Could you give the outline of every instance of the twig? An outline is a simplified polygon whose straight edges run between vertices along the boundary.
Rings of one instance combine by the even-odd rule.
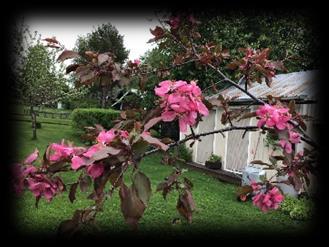
[[[174,147],[193,139],[199,139],[200,137],[209,135],[214,134],[221,133],[234,130],[248,130],[248,131],[260,129],[256,126],[231,126],[229,127],[228,127],[220,129],[202,133],[186,137],[186,138],[170,144],[168,145],[170,149],[171,148]],[[154,149],[144,153],[141,157],[144,157],[159,151],[162,149],[156,148]]]
[[[126,95],[127,95],[132,91],[128,91],[114,103],[110,106],[113,107],[122,101]]]

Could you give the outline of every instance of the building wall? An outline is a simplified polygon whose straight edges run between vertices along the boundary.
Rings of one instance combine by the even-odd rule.
[[[205,161],[209,159],[213,152],[213,149],[214,135],[206,135],[208,136],[201,137],[201,142],[198,143],[198,148],[197,153],[196,162],[200,163],[204,163]],[[201,133],[214,130],[215,128],[215,111],[211,111],[207,117],[202,119],[204,120],[200,122],[199,121],[199,125],[197,131],[197,133]]]
[[[226,163],[226,158],[225,160],[227,149],[227,143],[228,137],[227,139],[228,132],[225,132],[221,134],[219,133],[214,135],[213,152],[214,154],[219,156],[222,157],[222,166],[225,167]],[[225,127],[226,126],[221,123],[221,116],[223,112],[222,110],[218,109],[216,109],[215,118],[215,129],[221,129]]]
[[[192,148],[193,154],[193,161],[202,164],[209,158],[212,153],[213,153],[222,157],[223,165],[224,169],[232,171],[240,171],[249,163],[253,160],[261,160],[268,163],[270,154],[277,155],[281,154],[280,150],[273,152],[271,148],[266,145],[265,138],[266,135],[261,133],[261,131],[251,131],[247,133],[244,139],[241,138],[244,131],[235,131],[237,130],[219,134],[211,135],[201,138],[202,142],[196,141]],[[223,112],[221,109],[211,110],[208,117],[204,118],[202,122],[200,122],[197,128],[194,128],[195,133],[200,133],[225,128],[226,126],[222,124],[220,120]],[[316,115],[317,106],[313,104],[305,104],[303,105],[297,105],[297,111],[304,115],[306,114],[312,116]],[[252,118],[233,123],[238,126],[251,125],[257,125],[257,118]],[[312,121],[306,121],[307,128],[307,132],[310,136],[315,137],[314,131],[317,130]],[[296,146],[297,151],[302,150],[304,146],[307,147],[307,144],[301,143]],[[189,129],[186,135],[180,134],[181,139],[190,134]],[[274,172],[269,170],[267,171],[268,176],[272,176]],[[252,111],[256,111],[257,106],[251,108]],[[189,149],[190,141],[185,144]]]

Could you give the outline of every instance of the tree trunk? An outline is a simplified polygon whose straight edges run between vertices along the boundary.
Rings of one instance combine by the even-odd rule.
[[[30,108],[31,119],[32,121],[32,139],[35,140],[37,139],[36,121],[36,114],[32,105]]]
[[[106,101],[107,95],[107,88],[106,86],[102,86],[101,93],[101,103],[100,101],[101,108],[106,108],[106,105],[107,101],[106,103],[107,99]]]

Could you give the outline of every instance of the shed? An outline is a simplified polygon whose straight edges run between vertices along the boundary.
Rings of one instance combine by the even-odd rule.
[[[268,163],[268,157],[273,151],[266,143],[264,134],[259,131],[250,131],[242,138],[244,130],[234,130],[221,134],[217,134],[201,137],[201,141],[196,141],[192,147],[190,148],[191,141],[187,142],[185,146],[192,149],[192,161],[203,166],[212,153],[221,156],[222,160],[222,169],[229,172],[241,174],[246,165],[253,160],[262,160]],[[271,87],[269,87],[264,83],[260,84],[255,81],[247,90],[257,97],[265,100],[267,95],[271,95],[277,97],[281,97],[282,101],[287,101],[294,99],[296,103],[296,110],[303,115],[307,115],[313,117],[306,121],[308,135],[315,138],[316,121],[316,117],[318,113],[317,98],[319,79],[319,71],[314,70],[275,75]],[[196,134],[223,128],[230,125],[223,125],[220,120],[223,110],[219,108],[215,108],[209,112],[208,116],[203,118],[203,121],[199,122],[198,126],[193,129]],[[233,86],[232,86],[221,91],[217,94],[209,96],[208,98],[217,98],[219,93],[225,97],[238,97],[231,103],[232,107],[241,107],[241,105],[246,105],[251,104],[250,111],[255,111],[258,107],[250,97]],[[234,125],[238,126],[253,125],[257,124],[257,118],[249,118],[238,121],[233,121]],[[304,147],[305,143],[296,144],[297,151]],[[180,140],[191,133],[187,133],[180,133]]]

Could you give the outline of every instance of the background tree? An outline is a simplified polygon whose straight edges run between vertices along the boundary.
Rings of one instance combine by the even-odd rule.
[[[32,138],[37,139],[36,126],[36,116],[35,107],[42,106],[52,105],[61,100],[64,100],[70,97],[72,98],[81,96],[84,92],[83,88],[76,90],[67,83],[64,72],[64,67],[60,64],[56,63],[57,51],[54,49],[49,50],[41,43],[40,38],[36,38],[38,33],[35,33],[34,38],[24,50],[24,44],[22,44],[24,52],[27,55],[19,57],[20,61],[20,67],[16,70],[20,71],[16,85],[15,83],[16,98],[19,103],[26,105],[30,107],[30,111],[32,123],[33,134]]]
[[[231,58],[242,54],[238,49],[242,47],[250,47],[256,49],[260,49],[266,47],[271,47],[270,55],[275,60],[284,60],[285,66],[289,72],[314,69],[318,69],[320,65],[319,51],[320,43],[312,17],[308,11],[270,12],[258,12],[254,10],[246,10],[244,11],[227,11],[213,13],[209,12],[205,13],[200,12],[195,14],[196,19],[200,21],[199,29],[200,39],[194,39],[195,45],[205,44],[214,45],[223,50],[229,49]],[[194,63],[186,63],[186,64],[172,68],[167,78],[171,79],[176,78],[186,78],[189,80],[197,79],[199,81],[198,85],[202,88],[205,94],[211,94],[228,86],[226,82],[218,82],[216,73],[202,66],[199,66]],[[161,41],[157,42],[158,46],[151,51],[146,53],[143,62],[149,64],[152,68],[159,69],[171,67],[174,60],[178,63],[184,58],[180,56],[181,48],[171,39],[161,39]],[[227,75],[232,76],[232,70],[224,67],[223,72]],[[240,74],[237,74],[235,79],[239,78]],[[216,83],[216,86],[211,86]]]
[[[110,23],[106,23],[98,26],[95,30],[85,36],[81,36],[77,39],[75,50],[80,54],[82,58],[75,59],[78,63],[85,59],[88,59],[88,55],[86,55],[86,51],[92,51],[96,53],[102,53],[109,52],[113,55],[113,59],[115,63],[123,64],[128,57],[129,51],[124,47],[123,40],[123,36],[119,34],[118,30]],[[94,82],[90,89],[90,93],[89,97],[95,97],[99,99],[99,107],[106,108],[111,101],[118,95],[118,90],[117,85],[111,80],[103,79]]]

